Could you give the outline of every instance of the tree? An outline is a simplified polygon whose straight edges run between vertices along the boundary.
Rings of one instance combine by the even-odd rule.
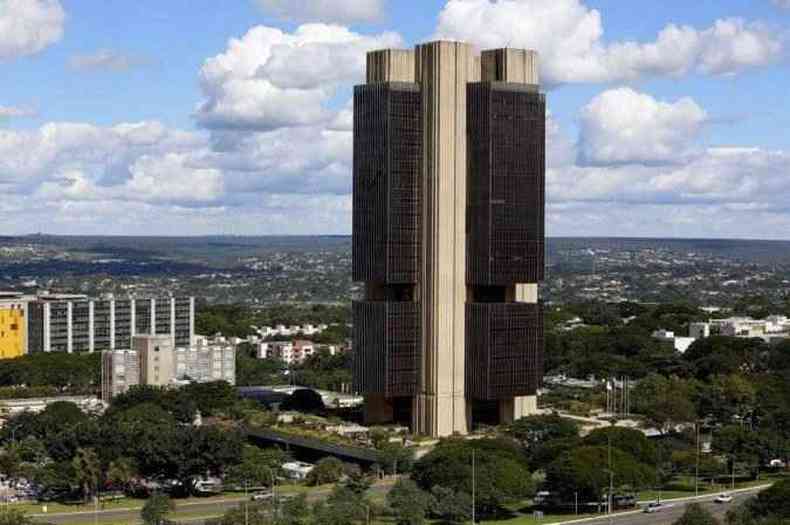
[[[756,388],[749,380],[739,373],[725,375],[721,374],[714,376],[710,382],[702,389],[700,397],[701,413],[712,416],[718,422],[722,424],[729,424],[737,420],[743,420],[754,410],[756,401]]]
[[[426,516],[432,504],[432,499],[429,493],[422,491],[412,480],[399,480],[392,488],[386,497],[387,503],[395,519],[397,525],[424,525]]]
[[[522,443],[526,447],[530,447],[553,440],[573,438],[579,435],[579,428],[577,423],[571,420],[555,415],[533,415],[521,418],[515,421],[508,430],[511,435]]]
[[[107,480],[114,485],[122,488],[123,492],[128,492],[131,483],[136,475],[137,471],[136,465],[132,459],[127,457],[120,457],[110,463],[107,472]]]
[[[472,499],[470,495],[462,492],[457,492],[451,489],[439,486],[436,486],[431,489],[431,493],[433,500],[432,514],[447,523],[454,524],[463,524],[471,519]]]
[[[389,474],[406,473],[410,472],[414,464],[414,450],[394,443],[388,443],[378,450],[379,462],[384,472]]]
[[[612,447],[616,448],[631,455],[634,459],[643,464],[652,465],[656,463],[658,458],[655,445],[648,439],[642,431],[635,429],[619,427],[608,427],[594,430],[582,440],[583,444],[589,446],[608,446],[610,438]]]
[[[344,471],[344,466],[342,461],[334,457],[330,456],[319,460],[314,467],[308,474],[306,480],[307,484],[313,486],[338,482],[342,476]]]
[[[367,497],[361,496],[343,485],[337,485],[325,502],[320,502],[315,505],[313,511],[315,524],[326,525],[349,525],[366,522],[368,517],[375,518],[375,511]]]
[[[441,441],[435,448],[416,463],[412,473],[412,478],[424,490],[429,490],[435,486],[442,486],[455,492],[472,493],[472,453],[475,452],[475,470],[476,478],[475,493],[476,505],[483,514],[496,512],[501,506],[508,502],[521,499],[534,493],[534,484],[529,476],[523,475],[529,469],[520,450],[509,441],[485,439],[471,441],[454,439]]]
[[[167,495],[157,493],[148,498],[141,511],[141,518],[145,525],[160,525],[164,524],[166,518],[169,513],[175,510],[175,506],[171,500]]]
[[[598,502],[607,491],[610,484],[608,447],[592,446],[584,446],[565,453],[547,468],[546,483],[552,492],[556,492],[566,501],[572,501],[576,492],[582,502]],[[637,491],[655,485],[655,467],[641,464],[631,455],[613,447],[611,453],[614,486],[621,490]]]
[[[687,382],[678,378],[668,378],[654,374],[641,380],[633,390],[634,411],[645,416],[647,422],[663,433],[673,430],[677,425],[694,421],[697,417],[695,407],[691,399],[693,394],[692,386]]]
[[[276,448],[262,449],[246,444],[243,449],[241,463],[231,466],[228,470],[225,482],[241,486],[255,487],[264,486],[269,486],[286,459],[286,454],[281,450]]]
[[[228,410],[239,399],[237,391],[234,386],[224,381],[215,381],[204,383],[193,383],[184,387],[177,391],[179,395],[191,400],[196,404],[197,408],[203,416],[212,416]]]
[[[92,449],[80,448],[72,461],[76,479],[80,485],[83,495],[86,501],[97,493],[101,474],[101,465],[96,451]]]
[[[697,503],[692,503],[687,506],[683,515],[672,524],[674,525],[719,525],[719,521],[707,510]]]

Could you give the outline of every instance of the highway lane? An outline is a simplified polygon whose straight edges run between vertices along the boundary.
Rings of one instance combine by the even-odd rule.
[[[613,515],[611,520],[607,517],[582,521],[583,525],[623,525],[668,525],[680,518],[685,511],[687,505],[695,501],[685,501],[681,502],[668,503],[673,506],[656,513],[632,512]],[[749,492],[734,494],[732,503],[720,504],[713,502],[714,496],[696,501],[711,512],[718,518],[723,518],[729,509],[742,503],[756,494],[757,490]]]

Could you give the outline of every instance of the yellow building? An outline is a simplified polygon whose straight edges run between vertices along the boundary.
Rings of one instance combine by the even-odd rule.
[[[18,357],[24,354],[26,345],[25,314],[24,305],[20,303],[11,302],[7,303],[0,303],[0,359],[6,359]]]

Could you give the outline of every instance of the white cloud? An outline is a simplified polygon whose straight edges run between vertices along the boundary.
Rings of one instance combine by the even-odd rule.
[[[693,72],[714,75],[736,74],[748,68],[766,65],[778,59],[784,49],[782,39],[761,24],[751,24],[736,18],[717,20],[713,26],[702,30],[687,26],[668,25],[658,35],[655,41],[644,43],[629,41],[608,43],[604,41],[604,33],[600,12],[588,7],[580,0],[449,0],[439,15],[437,36],[469,41],[483,48],[508,46],[536,49],[541,53],[541,70],[544,82],[550,84],[581,82],[608,82],[628,80],[647,75],[678,75]]]
[[[62,38],[66,15],[58,0],[0,0],[0,61],[34,54],[57,42]]]
[[[256,0],[257,4],[266,12],[287,20],[305,22],[331,22],[345,24],[374,21],[380,18],[384,12],[385,0],[334,0],[330,1],[322,0]]]
[[[329,119],[332,115],[326,105],[340,85],[347,85],[363,79],[366,52],[374,49],[401,45],[401,38],[393,33],[370,36],[360,35],[342,27],[319,24],[309,24],[298,27],[293,33],[285,33],[278,29],[261,26],[253,27],[242,39],[231,39],[226,52],[207,60],[200,71],[201,85],[206,98],[197,108],[196,117],[201,126],[212,128],[270,130],[282,127],[308,125]]]
[[[5,118],[24,117],[34,116],[36,113],[35,111],[29,108],[18,107],[8,106],[0,106],[0,120]]]
[[[69,68],[75,71],[82,71],[99,70],[121,72],[146,64],[148,61],[140,57],[136,57],[112,50],[108,49],[101,49],[92,53],[75,55],[70,58],[68,62]]]
[[[673,103],[659,101],[649,95],[639,93],[630,88],[620,88],[605,91],[596,97],[580,111],[580,157],[585,163],[596,164],[639,163],[680,163],[690,152],[690,146],[697,137],[707,117],[706,112],[690,98],[683,98]]]

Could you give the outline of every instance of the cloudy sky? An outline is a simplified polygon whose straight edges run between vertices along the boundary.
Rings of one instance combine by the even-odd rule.
[[[774,238],[790,240],[790,0],[630,0],[186,0],[115,2],[88,0],[0,0],[0,234],[260,234],[350,233],[351,223],[351,87],[362,80],[365,51],[385,47],[406,47],[429,38],[463,39],[480,48],[508,46],[538,49],[550,108],[547,189],[547,233],[553,235]]]

